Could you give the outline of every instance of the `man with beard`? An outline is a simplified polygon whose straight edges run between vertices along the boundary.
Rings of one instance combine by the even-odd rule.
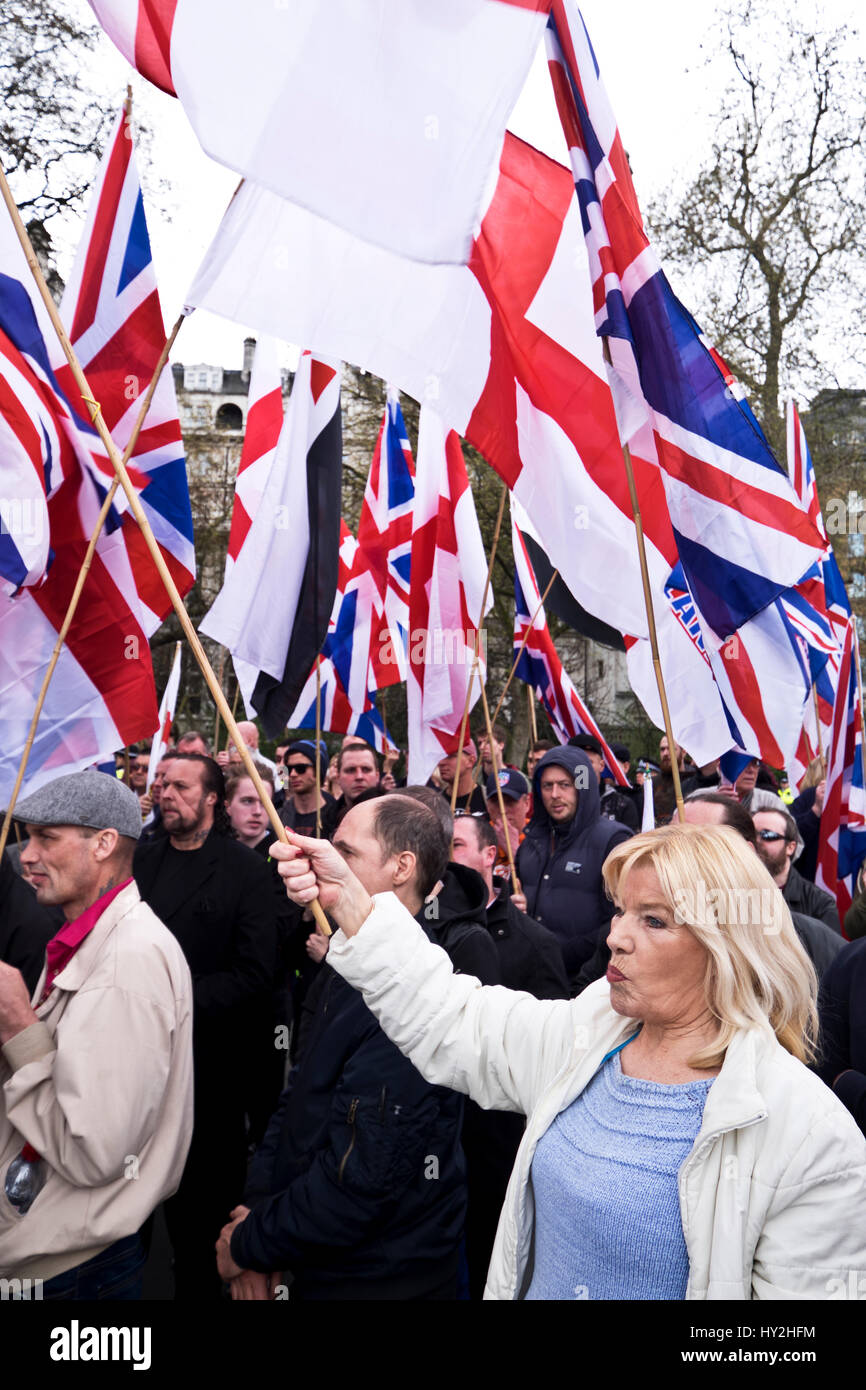
[[[255,1021],[271,1004],[276,964],[277,907],[272,876],[260,856],[231,837],[225,811],[223,774],[214,760],[190,753],[170,759],[163,777],[161,809],[166,835],[137,847],[133,871],[142,898],[177,938],[193,976],[194,1133],[180,1189],[164,1208],[175,1255],[176,1299],[218,1299],[221,1289],[213,1268],[212,1249],[225,1215],[243,1182],[247,1149],[245,1118],[250,1069],[266,1065]]]

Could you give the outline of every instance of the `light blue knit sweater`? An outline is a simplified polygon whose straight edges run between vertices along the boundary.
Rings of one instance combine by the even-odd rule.
[[[589,1299],[593,1300],[684,1299],[689,1269],[679,1207],[677,1176],[699,1130],[711,1080],[669,1085],[624,1076],[618,1052],[606,1061],[579,1097],[559,1116],[540,1140],[533,1158],[531,1174],[535,1203],[534,1267],[528,1300]]]

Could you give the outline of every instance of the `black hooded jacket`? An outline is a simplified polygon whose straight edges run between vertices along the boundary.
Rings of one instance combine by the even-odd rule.
[[[430,896],[416,917],[433,943],[444,949],[451,959],[455,972],[475,976],[484,985],[500,984],[501,974],[497,949],[488,932],[486,914],[487,889],[483,879],[473,869],[450,861],[441,882],[441,887],[435,896]]]
[[[631,836],[627,826],[600,816],[598,780],[585,752],[567,746],[547,752],[537,765],[533,780],[533,814],[516,858],[517,873],[527,898],[527,913],[552,931],[558,937],[569,976],[574,976],[593,953],[601,926],[610,920],[614,906],[606,895],[600,870],[611,849]],[[544,808],[541,792],[542,772],[553,766],[563,768],[578,785],[577,811],[571,821],[561,824],[552,821]]]

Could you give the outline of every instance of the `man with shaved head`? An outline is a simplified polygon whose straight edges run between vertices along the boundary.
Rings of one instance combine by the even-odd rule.
[[[302,1300],[383,1299],[418,1300],[454,1298],[466,1205],[465,1170],[460,1141],[463,1102],[458,1093],[429,1085],[386,1037],[361,997],[325,964],[321,989],[299,1062],[252,1163],[242,1205],[235,1208],[217,1243],[217,1265],[236,1299],[274,1298],[277,1284],[290,1284],[290,1297]],[[449,838],[432,810],[407,797],[391,794],[352,806],[335,832],[333,846],[372,893],[393,892],[415,915],[446,869]],[[309,852],[322,842],[292,835],[293,844]]]

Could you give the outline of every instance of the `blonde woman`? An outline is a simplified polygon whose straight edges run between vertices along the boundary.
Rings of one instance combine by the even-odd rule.
[[[390,893],[371,899],[331,845],[304,839],[274,849],[291,898],[303,904],[317,897],[341,928],[332,939],[328,960],[363,996],[387,1033],[429,1081],[466,1092],[482,1106],[525,1113],[528,1122],[507,1193],[488,1275],[486,1297],[494,1299],[772,1299],[837,1297],[866,1271],[866,1143],[845,1108],[805,1065],[813,1054],[816,1023],[814,974],[772,880],[749,847],[731,830],[676,825],[635,837],[612,851],[603,870],[614,903],[608,975],[574,1000],[546,1002],[453,974],[449,961]]]

